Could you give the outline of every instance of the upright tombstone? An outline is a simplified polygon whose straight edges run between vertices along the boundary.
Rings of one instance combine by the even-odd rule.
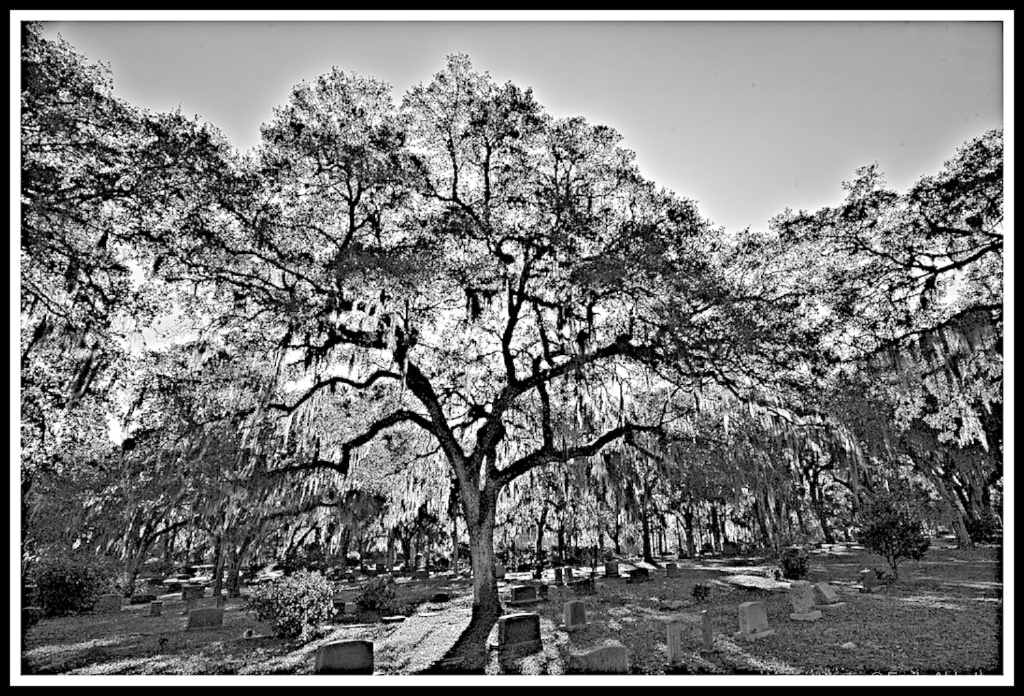
[[[215,607],[222,609],[226,607],[228,599],[226,595],[222,594],[218,594],[215,598]]]
[[[814,608],[815,592],[809,581],[792,581],[790,587],[790,595],[793,611],[790,615],[791,620],[806,621],[814,621],[820,619],[823,615],[821,611]]]
[[[120,612],[122,605],[123,599],[122,595],[116,594],[102,594],[96,601],[93,608],[96,613],[111,613]]]
[[[667,577],[671,578],[679,576],[678,568],[678,564],[673,563],[666,564]]]
[[[634,583],[646,582],[650,580],[650,575],[647,568],[639,567],[629,571],[629,582]]]
[[[541,599],[538,594],[538,587],[534,585],[515,585],[510,588],[510,598],[507,603],[511,605],[538,603]]]
[[[540,628],[540,616],[535,613],[518,613],[505,615],[498,619],[498,630],[497,647],[502,650],[514,648],[535,652],[542,648]]]
[[[194,598],[190,598],[184,601],[185,607],[182,613],[187,615],[188,613],[197,608],[198,600]]]
[[[815,604],[815,608],[819,609],[828,608],[837,608],[845,606],[845,602],[841,601],[834,588],[826,582],[818,582],[814,587],[818,603]]]
[[[150,603],[150,611],[149,616],[154,617],[160,617],[162,613],[163,601],[154,601]]]
[[[190,599],[199,599],[203,597],[206,589],[201,585],[184,585],[182,588],[182,600],[187,601]]]
[[[375,563],[375,573],[380,576],[386,572],[384,563]]]
[[[858,589],[862,593],[868,593],[877,592],[879,589],[877,576],[875,571],[871,569],[865,569],[860,572],[861,587]]]
[[[556,584],[561,585],[563,581],[563,569],[560,567],[555,567],[554,570],[554,580]]]
[[[220,628],[223,624],[224,608],[204,607],[189,611],[186,629],[188,631],[200,629],[215,628]]]
[[[569,567],[564,567],[564,575],[566,583],[571,582],[574,578],[574,573],[573,568]]]
[[[506,569],[504,565],[500,563],[495,563],[495,575],[497,579],[504,579],[506,575]]]
[[[567,582],[566,587],[571,589],[576,596],[590,595],[596,593],[596,585],[594,577],[592,575],[591,577],[583,578],[569,582]]]
[[[683,661],[682,634],[684,627],[683,623],[678,621],[670,621],[666,627],[668,652],[668,665],[671,666],[677,665]]]
[[[582,652],[570,653],[569,666],[569,672],[588,674],[613,673],[624,674],[628,673],[628,651],[626,647],[620,644],[614,644],[593,648]]]
[[[564,630],[571,631],[586,626],[587,623],[584,603],[580,601],[569,601],[564,606]]]
[[[605,562],[605,577],[610,578],[616,578],[620,577],[619,570],[619,566],[618,562],[613,561]]]
[[[710,616],[707,610],[701,610],[702,630],[702,635],[703,645],[705,650],[712,650],[714,646],[712,626]]]
[[[374,653],[372,641],[364,640],[355,640],[326,644],[317,649],[314,666],[314,674],[372,674],[374,669]]]
[[[419,570],[415,571],[413,576],[415,580],[430,580],[430,574],[428,570],[422,569],[424,570]]]
[[[734,635],[738,638],[742,638],[748,641],[752,641],[770,635],[774,635],[774,630],[769,630],[767,620],[766,609],[764,603],[753,601],[739,604],[739,619],[740,631]]]

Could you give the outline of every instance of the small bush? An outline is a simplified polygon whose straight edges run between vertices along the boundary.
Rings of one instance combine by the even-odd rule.
[[[771,580],[779,581],[784,577],[784,573],[783,569],[779,566],[769,566],[765,571],[765,577]]]
[[[258,620],[270,623],[275,633],[279,636],[292,638],[312,635],[319,626],[334,615],[334,585],[318,572],[300,571],[291,576],[285,577],[253,587],[249,598],[248,609],[255,613]]]
[[[905,560],[920,560],[929,547],[930,540],[924,531],[923,523],[915,513],[915,508],[905,494],[898,493],[879,492],[872,499],[869,504],[860,514],[861,527],[859,540],[868,550],[884,557],[891,569],[893,583],[898,579],[898,565]]]
[[[114,585],[114,580],[108,563],[86,556],[45,556],[39,560],[33,571],[37,587],[39,604],[46,616],[57,616],[81,613],[91,610],[98,596],[110,590]]]
[[[357,602],[365,608],[369,610],[387,614],[397,612],[397,591],[395,581],[389,576],[381,576],[372,579],[366,583],[357,598]]]
[[[705,601],[710,596],[711,590],[710,586],[704,583],[698,583],[693,586],[691,594],[697,601]]]
[[[981,514],[978,519],[966,521],[966,527],[971,540],[976,543],[991,543],[997,540],[1001,533],[1001,528],[998,520],[991,510],[985,509]]]
[[[802,548],[793,546],[785,549],[780,556],[780,562],[783,577],[790,580],[800,580],[807,576],[809,568],[809,554]]]

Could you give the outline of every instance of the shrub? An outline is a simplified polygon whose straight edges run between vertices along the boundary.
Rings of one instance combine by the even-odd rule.
[[[381,576],[372,579],[366,583],[357,598],[357,602],[366,609],[390,614],[397,611],[397,593],[395,581],[389,576]]]
[[[312,635],[319,625],[331,618],[334,613],[334,585],[318,572],[301,572],[253,587],[249,598],[248,609],[256,614],[258,620],[270,623],[275,633],[280,636],[289,638]]]
[[[691,594],[697,601],[705,601],[710,595],[711,590],[710,586],[704,583],[698,583],[693,586]]]
[[[99,595],[113,588],[115,578],[108,563],[86,556],[44,556],[37,563],[33,572],[37,587],[39,604],[46,616],[56,616],[81,613],[91,610]]]
[[[892,581],[898,580],[898,565],[905,560],[919,560],[929,548],[930,540],[924,531],[923,523],[915,513],[913,506],[905,494],[899,492],[895,493],[881,492],[874,495],[867,506],[860,513],[860,531],[859,540],[867,549],[882,556],[887,562],[892,570]]]
[[[784,573],[783,569],[779,566],[769,566],[765,571],[765,577],[771,580],[779,581],[784,577]]]
[[[783,577],[790,580],[800,580],[807,576],[809,568],[809,555],[805,549],[794,546],[785,549],[779,558]]]
[[[966,527],[971,540],[976,543],[991,543],[997,540],[1001,532],[999,521],[991,510],[985,509],[978,518],[966,521]]]

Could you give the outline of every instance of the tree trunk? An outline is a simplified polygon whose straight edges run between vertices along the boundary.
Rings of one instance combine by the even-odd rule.
[[[475,516],[471,514],[472,506],[466,505],[467,524],[470,540],[470,557],[474,595],[470,622],[448,653],[448,657],[460,656],[464,658],[463,666],[468,669],[480,668],[488,663],[487,642],[489,635],[501,612],[495,571],[494,532],[497,492],[488,488],[479,492],[478,510]]]
[[[453,573],[457,574],[459,565],[459,545],[458,522],[458,516],[454,515],[452,518],[452,532],[451,532],[453,551],[452,552],[451,569]]]
[[[535,560],[537,565],[540,566],[543,555],[543,543],[546,520],[548,513],[548,507],[546,503],[543,503],[543,505],[538,525],[538,528],[535,552],[536,550]]]
[[[713,548],[717,553],[721,553],[723,549],[722,544],[722,538],[719,512],[717,504],[713,500],[710,504],[710,514]]]
[[[692,504],[687,504],[682,511],[686,536],[687,555],[691,558],[696,558],[696,545],[694,535],[694,512]]]
[[[214,596],[219,595],[223,586],[223,574],[225,557],[224,548],[226,537],[225,533],[217,534],[215,545],[214,559],[213,588],[212,592]]]

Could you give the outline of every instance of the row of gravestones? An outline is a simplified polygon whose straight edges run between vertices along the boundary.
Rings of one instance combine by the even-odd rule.
[[[822,582],[812,585],[807,581],[792,581],[790,589],[790,597],[793,611],[790,615],[790,620],[805,621],[815,621],[823,617],[822,609],[833,609],[845,606],[834,589],[827,583]],[[739,605],[739,620],[740,630],[735,636],[749,641],[775,634],[768,628],[766,609],[763,602],[746,602]]]

